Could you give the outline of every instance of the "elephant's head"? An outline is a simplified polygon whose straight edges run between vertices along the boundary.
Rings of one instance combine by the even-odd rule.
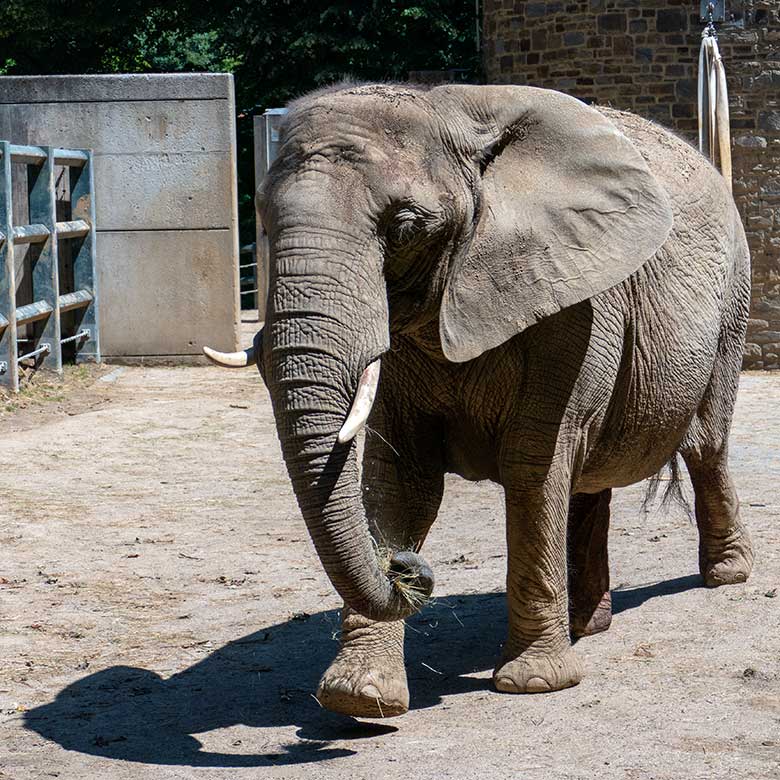
[[[371,619],[392,620],[412,614],[416,604],[398,584],[401,575],[427,597],[433,584],[431,572],[415,551],[396,551],[386,567],[379,562],[363,511],[353,435],[368,414],[378,378],[378,359],[390,348],[391,334],[428,330],[439,333],[442,360],[465,362],[497,346],[544,317],[590,297],[624,280],[661,246],[672,224],[670,204],[634,146],[600,113],[563,94],[526,87],[443,86],[430,89],[382,85],[347,85],[313,94],[292,104],[283,126],[281,151],[258,193],[257,207],[270,240],[270,278],[266,322],[255,356],[270,390],[282,450],[298,501],[324,568],[346,603]],[[232,355],[232,363],[247,364],[250,352]]]

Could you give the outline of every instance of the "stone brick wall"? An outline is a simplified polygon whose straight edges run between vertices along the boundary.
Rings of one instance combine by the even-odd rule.
[[[697,67],[702,25],[699,19],[699,3],[676,0],[579,0],[575,2],[530,0],[484,0],[484,62],[488,82],[526,84],[562,90],[583,100],[628,109],[657,121],[694,141],[697,133]],[[727,72],[730,95],[735,199],[744,222],[753,259],[753,294],[751,320],[745,352],[745,368],[780,368],[780,0],[726,0],[727,23],[719,26],[719,42]]]

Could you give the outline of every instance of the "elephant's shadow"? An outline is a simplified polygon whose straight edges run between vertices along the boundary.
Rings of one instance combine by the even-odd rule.
[[[338,611],[331,610],[269,626],[226,645],[196,664],[166,679],[148,670],[119,665],[87,676],[63,689],[52,702],[27,712],[24,721],[26,727],[70,750],[115,759],[145,763],[207,767],[247,767],[307,763],[349,755],[355,751],[328,746],[333,740],[352,740],[394,731],[394,725],[364,723],[323,710],[313,698],[319,676],[334,656],[337,646],[331,639],[338,624]],[[444,696],[490,687],[490,678],[465,676],[493,668],[506,632],[506,613],[504,593],[452,595],[436,600],[408,622],[406,655],[413,709],[435,706]],[[280,752],[249,754],[207,752],[193,735],[238,724],[253,728],[298,726],[297,737]],[[639,606],[645,599],[697,586],[698,578],[685,577],[632,590],[629,595],[613,594],[615,612]]]

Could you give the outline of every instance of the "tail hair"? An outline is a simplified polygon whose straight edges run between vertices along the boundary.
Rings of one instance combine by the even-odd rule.
[[[679,507],[691,522],[693,515],[692,508],[683,488],[679,453],[676,452],[668,462],[654,475],[648,481],[646,493],[642,505],[643,514],[648,514],[655,503],[661,483],[667,483],[662,495],[659,507],[661,512],[668,512],[673,505]]]

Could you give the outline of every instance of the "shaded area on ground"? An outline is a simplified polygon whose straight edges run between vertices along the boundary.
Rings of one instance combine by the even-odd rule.
[[[349,749],[328,747],[330,741],[369,738],[395,729],[391,722],[366,723],[322,709],[314,711],[300,705],[301,698],[313,695],[320,675],[335,655],[336,643],[321,640],[340,623],[337,609],[270,625],[220,648],[200,662],[164,680],[154,671],[117,665],[85,677],[62,690],[53,702],[31,710],[24,719],[27,727],[67,749],[109,758],[145,763],[211,767],[253,767],[316,762],[353,754]],[[407,622],[406,657],[413,710],[436,706],[444,697],[491,688],[490,678],[467,676],[492,669],[506,632],[505,593],[451,595],[434,601]],[[287,752],[250,755],[204,752],[194,735],[241,723],[254,728],[297,726],[300,741],[284,746]],[[612,592],[615,613],[632,609],[655,597],[673,594],[702,585],[698,574]]]

